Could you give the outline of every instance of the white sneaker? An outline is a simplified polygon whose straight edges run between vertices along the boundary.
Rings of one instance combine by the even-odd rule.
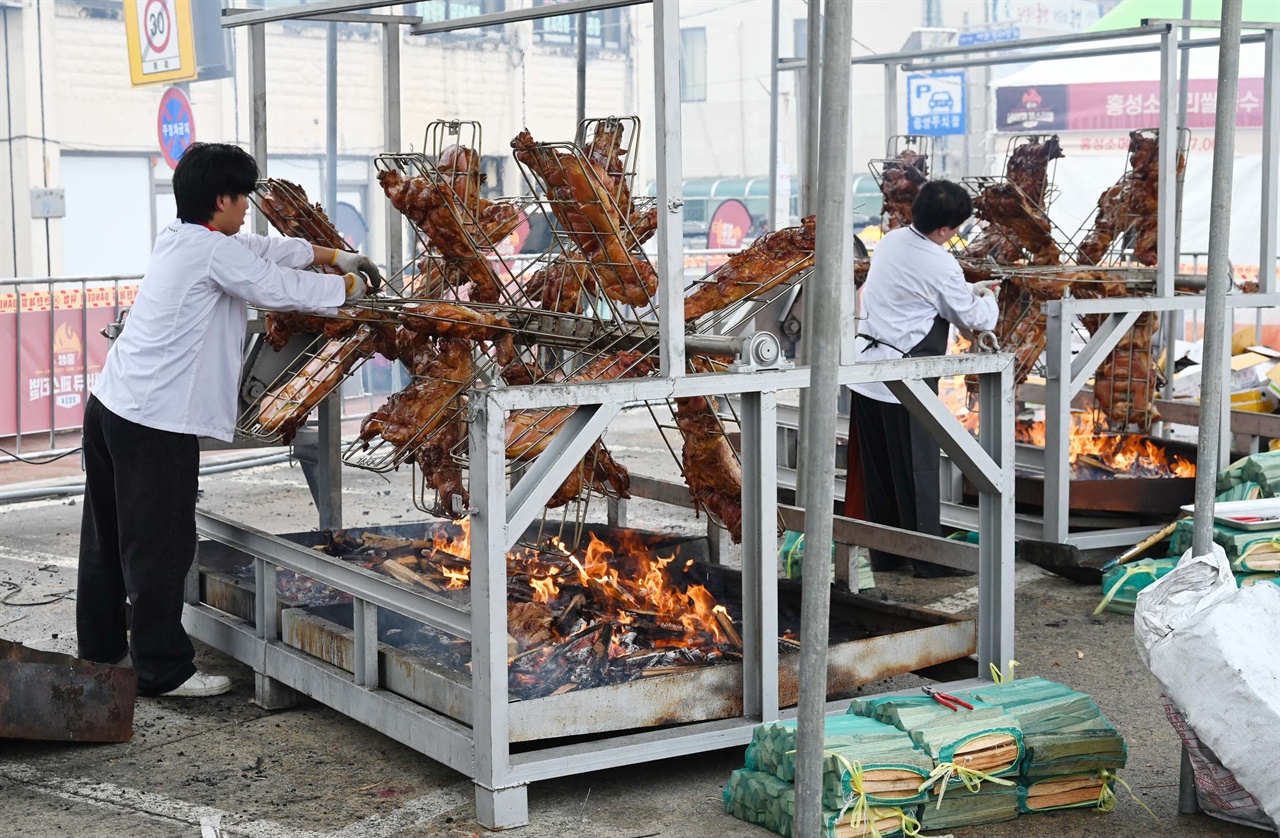
[[[207,697],[219,695],[228,692],[231,687],[231,680],[225,676],[205,674],[197,671],[181,685],[174,689],[162,694],[161,697]]]

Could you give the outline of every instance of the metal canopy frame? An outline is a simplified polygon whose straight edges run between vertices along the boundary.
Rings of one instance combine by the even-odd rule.
[[[1121,528],[1107,533],[1069,533],[1070,479],[1066,467],[1069,439],[1069,421],[1070,385],[1088,378],[1106,356],[1103,333],[1092,337],[1073,366],[1069,328],[1075,315],[1087,312],[1156,311],[1173,313],[1162,327],[1168,340],[1182,326],[1182,312],[1204,309],[1205,297],[1174,297],[1179,255],[1179,238],[1176,154],[1173,142],[1159,144],[1158,247],[1155,297],[1141,299],[1140,308],[1128,309],[1112,299],[1098,304],[1072,300],[1049,303],[1049,345],[1045,358],[1048,371],[1045,389],[1046,416],[1061,411],[1046,427],[1046,462],[1045,511],[1041,521],[1020,520],[1019,533],[1053,542],[1093,547],[1129,545],[1154,530]],[[1089,57],[1108,54],[1159,51],[1160,57],[1159,129],[1162,136],[1173,136],[1178,129],[1178,52],[1218,45],[1218,37],[1178,41],[1182,30],[1219,28],[1217,21],[1148,18],[1141,26],[1107,32],[1083,33],[919,51],[885,53],[853,58],[851,65],[883,65],[885,77],[885,137],[898,134],[898,72]],[[1230,296],[1230,308],[1275,308],[1280,285],[1276,275],[1280,194],[1280,23],[1245,23],[1241,28],[1261,31],[1241,38],[1241,42],[1265,44],[1258,294]],[[1112,41],[1142,36],[1159,36],[1156,42],[1053,52],[1047,48]],[[977,520],[970,510],[944,503],[944,519],[955,526],[974,526]],[[776,61],[778,71],[804,70],[807,60],[791,58]],[[777,137],[776,111],[771,111],[770,137]],[[1223,400],[1224,427],[1229,427],[1230,402]],[[770,181],[770,201],[777,201],[776,182]],[[1169,353],[1167,379],[1172,380],[1173,353]],[[1229,448],[1232,435],[1223,434],[1222,447]]]
[[[528,823],[527,784],[538,780],[746,743],[757,723],[778,719],[776,479],[777,390],[808,388],[810,368],[686,375],[683,299],[679,76],[679,0],[653,2],[657,185],[660,216],[656,261],[660,280],[659,377],[523,387],[487,387],[473,392],[468,415],[472,502],[472,601],[468,610],[359,569],[344,569],[305,548],[218,516],[198,512],[199,534],[252,555],[255,567],[256,621],[252,627],[199,603],[198,568],[188,580],[184,625],[191,634],[254,667],[257,701],[266,708],[289,707],[300,691],[474,778],[478,821],[489,828],[506,828]],[[506,554],[523,525],[547,500],[606,423],[624,405],[716,394],[741,394],[743,489],[744,669],[743,716],[512,754],[509,739],[506,644]],[[838,384],[887,381],[979,488],[980,544],[970,552],[946,553],[944,565],[976,567],[981,584],[977,649],[979,677],[1013,658],[1013,428],[1012,357],[1002,353],[849,364],[842,353]],[[472,640],[474,721],[470,728],[380,688],[377,664],[377,610],[380,606]],[[280,566],[354,595],[354,676],[287,647],[279,641],[275,573]],[[223,27],[249,26],[252,149],[264,177],[268,175],[265,24],[391,5],[386,2],[331,0],[279,9],[227,14]],[[579,408],[545,452],[507,492],[504,419],[510,411],[569,406]],[[976,442],[921,380],[938,376],[976,374],[986,421]],[[636,4],[647,0],[572,0],[562,3],[415,27],[418,35]],[[382,21],[386,150],[399,151],[400,20]],[[904,530],[868,528],[872,535],[929,557],[934,539]],[[399,225],[388,224],[389,255],[399,259]],[[341,497],[327,484],[328,502],[340,517]],[[801,510],[783,510],[795,522]],[[826,711],[843,712],[843,702]]]

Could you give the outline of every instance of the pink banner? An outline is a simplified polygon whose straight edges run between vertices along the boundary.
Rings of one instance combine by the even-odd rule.
[[[91,288],[84,292],[78,287],[56,287],[52,299],[48,290],[0,294],[0,396],[0,437],[49,431],[52,424],[58,430],[80,428],[88,393],[99,375],[108,349],[108,341],[98,333],[116,317],[117,304],[115,288]],[[136,294],[136,286],[121,286],[119,307],[129,307]]]
[[[1102,130],[1127,130],[1156,127],[1159,119],[1159,81],[1143,81],[1067,84],[1068,113],[1066,130],[1075,131]],[[1216,79],[1192,79],[1189,83],[1186,128],[1213,128],[1216,109]],[[1237,127],[1261,127],[1263,112],[1263,79],[1245,78],[1239,81],[1236,122]]]

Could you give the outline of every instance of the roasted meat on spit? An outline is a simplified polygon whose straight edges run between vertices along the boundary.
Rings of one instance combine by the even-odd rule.
[[[615,301],[637,307],[648,306],[657,287],[657,275],[643,255],[634,255],[628,250],[635,242],[625,231],[629,207],[619,207],[609,189],[614,182],[608,173],[585,157],[535,143],[529,132],[523,131],[512,142],[516,159],[529,168],[543,184],[554,216],[594,268],[603,292]]]
[[[1117,237],[1125,235],[1135,262],[1149,266],[1156,265],[1158,238],[1159,138],[1141,130],[1130,131],[1129,160],[1130,170],[1114,185],[1103,192],[1099,198],[1094,223],[1077,250],[1076,262],[1088,265],[1098,264]],[[1178,174],[1185,169],[1185,157],[1179,150],[1176,167]]]
[[[581,312],[581,296],[583,292],[595,293],[597,287],[594,275],[585,262],[559,257],[546,266],[534,272],[524,287],[524,293],[530,302],[539,304],[544,310],[575,314]]]
[[[1154,313],[1142,313],[1132,328],[1097,370],[1094,382],[1094,397],[1100,409],[1106,413],[1113,430],[1126,430],[1132,425],[1136,425],[1139,432],[1145,433],[1160,416],[1153,402],[1158,396],[1156,389],[1160,376],[1152,351],[1152,338],[1156,330],[1158,319]]]
[[[467,438],[467,425],[462,410],[451,411],[439,428],[416,453],[415,460],[425,482],[437,492],[444,512],[452,518],[465,517],[470,503],[469,494],[463,483],[461,467],[456,457],[456,453]]]
[[[342,339],[329,340],[294,376],[264,395],[257,414],[257,421],[263,431],[280,434],[283,442],[291,441],[308,413],[336,388],[354,365],[371,351],[375,338],[373,327],[364,326],[356,333]]]
[[[418,176],[407,178],[396,169],[379,172],[378,179],[393,206],[424,232],[442,257],[470,281],[470,296],[473,301],[490,303],[497,302],[501,295],[501,284],[488,259],[478,249],[464,222],[470,214],[451,186]],[[470,183],[469,175],[459,174],[450,180]],[[509,219],[501,219],[501,223],[509,223]]]
[[[921,186],[927,181],[928,169],[926,157],[910,149],[905,149],[894,158],[884,164],[880,185],[883,198],[882,215],[887,216],[889,229],[909,226],[912,221],[912,206]]]
[[[430,437],[451,419],[450,412],[460,412],[463,406],[459,397],[474,381],[476,374],[470,342],[464,339],[444,339],[437,342],[437,355],[424,365],[422,374],[402,390],[392,395],[384,405],[369,415],[362,423],[359,438],[365,445],[376,436],[398,449]]]
[[[1006,165],[1006,179],[1018,187],[1033,205],[1043,207],[1047,183],[1047,173],[1049,161],[1064,157],[1058,136],[1055,135],[1042,142],[1023,143],[1014,148]]]
[[[265,188],[259,191],[261,209],[272,225],[284,236],[304,239],[314,245],[346,250],[348,245],[329,220],[319,204],[307,204],[305,191],[298,185],[282,179],[268,179]],[[323,270],[330,273],[339,273],[338,269],[326,265]]]
[[[742,476],[740,464],[724,432],[723,426],[716,414],[717,402],[711,397],[676,399],[675,423],[683,435],[682,469],[689,492],[696,508],[706,509],[720,520],[728,531],[734,543],[740,543],[742,535]]]
[[[762,293],[787,281],[814,264],[815,216],[804,217],[801,225],[768,233],[756,239],[751,246],[730,256],[727,262],[707,278],[712,281],[702,285],[685,300],[685,320],[692,321],[711,311],[719,310],[750,295]]]
[[[1005,182],[986,187],[979,195],[975,203],[976,215],[997,228],[1012,242],[1030,254],[1032,265],[1044,266],[1059,264],[1060,250],[1053,238],[1051,224],[1043,209],[1030,201],[1022,191],[1011,183]]]

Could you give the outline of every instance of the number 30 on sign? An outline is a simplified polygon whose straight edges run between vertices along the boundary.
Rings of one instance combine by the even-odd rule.
[[[191,0],[125,0],[124,11],[131,77],[134,86],[192,80],[197,77],[191,17]]]

